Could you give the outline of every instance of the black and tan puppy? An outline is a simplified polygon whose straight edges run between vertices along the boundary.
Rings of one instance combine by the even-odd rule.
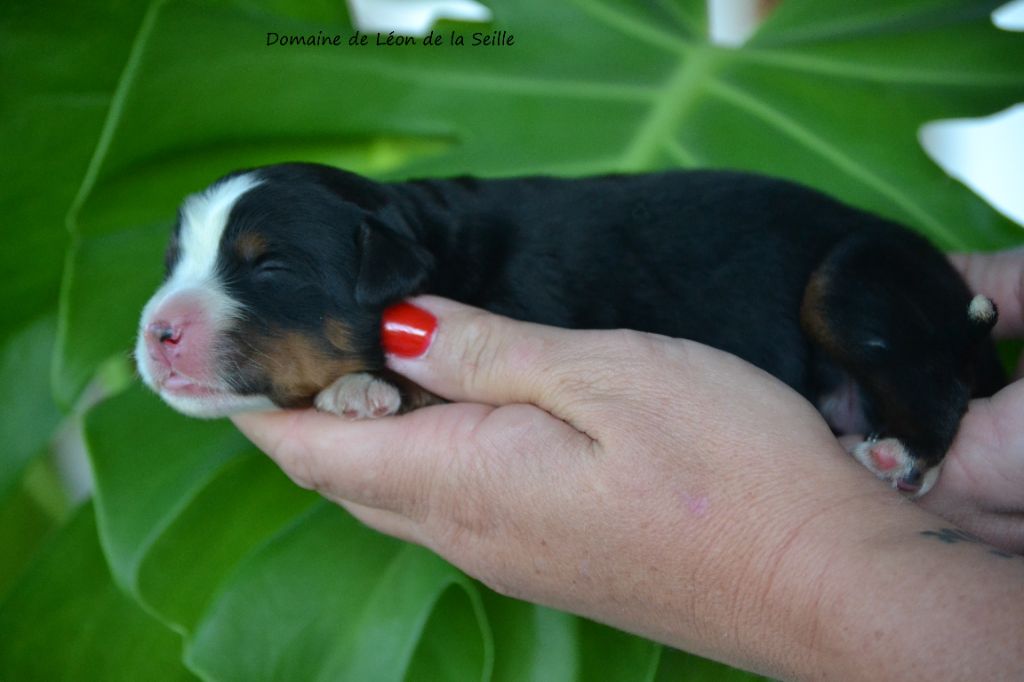
[[[167,279],[143,310],[137,349],[140,374],[171,406],[191,416],[214,417],[249,409],[310,406],[350,416],[382,416],[421,402],[415,387],[398,387],[384,371],[379,328],[382,309],[410,294],[431,292],[519,319],[571,328],[629,328],[700,341],[735,354],[776,375],[816,404],[837,432],[872,434],[853,452],[866,466],[901,489],[922,492],[933,483],[971,396],[993,393],[1004,380],[988,333],[997,315],[990,300],[972,294],[941,253],[911,231],[796,184],[747,174],[708,171],[609,176],[571,180],[542,177],[487,181],[467,178],[382,184],[323,165],[286,164],[233,173],[185,200],[167,252]]]

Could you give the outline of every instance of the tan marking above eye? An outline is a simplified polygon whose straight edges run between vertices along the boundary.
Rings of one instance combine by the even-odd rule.
[[[255,260],[267,251],[267,244],[263,236],[257,233],[248,232],[242,234],[236,239],[234,247],[236,252],[242,259],[250,262]]]

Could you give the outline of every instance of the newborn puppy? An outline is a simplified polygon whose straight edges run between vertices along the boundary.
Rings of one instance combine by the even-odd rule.
[[[497,180],[465,178],[384,184],[318,164],[286,164],[233,173],[184,201],[166,254],[166,280],[143,310],[136,352],[141,378],[176,410],[197,417],[217,417],[244,410],[309,406],[351,417],[379,417],[428,402],[431,397],[386,371],[380,344],[380,318],[384,307],[412,294],[434,293],[515,318],[570,328],[628,328],[695,340],[729,351],[774,374],[816,404],[837,433],[871,434],[853,453],[870,469],[902,490],[924,492],[933,482],[971,396],[992,394],[1004,380],[988,333],[997,319],[992,301],[972,294],[941,253],[911,231],[799,185],[749,174],[706,171],[607,176],[571,180],[543,177]]]

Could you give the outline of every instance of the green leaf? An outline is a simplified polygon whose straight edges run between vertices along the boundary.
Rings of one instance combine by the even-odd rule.
[[[607,682],[634,680],[653,680],[661,655],[662,647],[603,625],[540,606],[501,597],[491,592],[484,592],[484,602],[496,642],[494,675],[492,679],[519,682],[551,680],[600,680]]]
[[[461,640],[445,642],[455,659],[463,659],[468,649],[477,666],[452,666],[472,680],[480,679],[490,649],[489,635],[472,615],[479,599],[472,584],[457,571],[427,551],[379,536],[336,508],[323,503],[292,528],[262,548],[243,565],[200,626],[189,652],[189,664],[204,675],[226,680],[402,680],[426,621],[436,605],[445,608],[445,619],[467,626]],[[461,587],[456,598],[445,598],[451,586]]]
[[[51,398],[48,382],[44,378],[48,376],[55,336],[55,318],[51,315],[36,320],[20,331],[14,333],[0,344],[0,403],[3,407],[0,417],[0,500],[12,489],[32,457],[42,451],[53,436],[62,416]]]
[[[732,668],[724,664],[695,656],[675,649],[665,648],[663,652],[654,682],[769,682],[769,678]]]
[[[97,481],[96,500],[101,535],[117,579],[170,626],[192,636],[190,663],[197,671],[223,679],[315,679],[400,679],[408,666],[432,667],[430,641],[444,641],[471,622],[474,633],[456,653],[449,651],[446,670],[457,664],[475,680],[489,664],[491,645],[476,587],[457,571],[429,553],[380,536],[287,481],[272,463],[245,443],[229,423],[190,420],[163,408],[149,392],[137,387],[95,408],[86,418],[86,433]],[[292,641],[286,633],[288,621],[305,634]],[[437,608],[444,608],[444,618],[430,618]],[[321,620],[320,638],[309,630]],[[265,600],[269,583],[276,596]],[[250,653],[255,646],[267,660]]]
[[[31,561],[36,551],[42,544],[47,533],[55,524],[55,519],[24,483],[15,487],[5,495],[0,497],[0,547],[4,548],[0,556],[0,604],[4,596]]]
[[[179,657],[180,639],[144,613],[136,604],[119,591],[112,581],[99,546],[91,505],[85,505],[76,512],[68,524],[48,543],[32,566],[0,605],[0,680],[95,680],[105,682],[148,680],[153,682],[196,679],[181,666]]]
[[[4,286],[0,291],[0,341],[56,305],[66,240],[65,217],[91,156],[132,37],[143,9],[137,3],[107,0],[84,3],[61,0],[39,3],[14,0],[0,4],[0,62],[3,66],[3,96],[0,100],[0,150],[0,212],[4,217],[2,230],[4,247],[0,252],[0,272],[4,272]]]
[[[413,682],[420,680],[470,680],[493,679],[488,672],[493,668],[492,653],[493,642],[485,629],[487,622],[477,608],[465,608],[467,605],[475,607],[479,604],[471,598],[480,595],[478,590],[469,591],[468,583],[457,585],[453,583],[446,587],[434,604],[428,619],[418,637],[415,650],[403,679]],[[370,673],[377,674],[379,669],[370,669]]]
[[[256,450],[248,449],[224,464],[189,501],[188,506],[178,512],[153,540],[137,569],[138,592],[151,607],[168,621],[189,630],[193,629],[223,577],[231,572],[248,552],[318,501],[319,497],[290,484],[272,462]]]
[[[32,458],[44,453],[62,417],[50,394],[49,375],[56,331],[56,307],[68,236],[65,222],[66,212],[77,192],[103,122],[128,45],[141,12],[133,9],[135,3],[105,1],[82,3],[60,0],[44,3],[14,1],[0,4],[0,61],[3,65],[3,95],[0,99],[0,188],[0,214],[4,215],[0,264],[4,285],[0,290],[0,424],[0,500],[5,500],[0,529],[7,559],[0,568],[0,584],[10,579],[31,555],[32,544],[51,520],[24,489],[14,487]]]
[[[106,402],[86,414],[85,435],[96,482],[95,499],[100,535],[116,581],[178,631],[191,630],[224,575],[232,570],[245,554],[320,499],[291,485],[282,473],[225,421],[212,422],[188,419],[165,408],[154,395],[138,386]]]
[[[64,216],[78,189],[103,122],[137,18],[129,2],[74,3],[60,0],[46,3],[7,2],[0,5],[0,61],[3,65],[3,96],[0,100],[0,150],[0,211],[4,216],[0,269],[5,281],[0,293],[0,404],[0,544],[5,548],[0,566],[0,595],[29,562],[54,518],[29,489],[17,483],[34,457],[44,453],[62,417],[51,396],[48,379],[56,332],[56,307],[68,236]],[[6,666],[0,666],[0,677],[15,678],[2,673]],[[45,648],[30,653],[48,655]]]

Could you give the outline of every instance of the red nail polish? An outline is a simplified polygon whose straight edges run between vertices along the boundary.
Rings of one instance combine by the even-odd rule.
[[[405,302],[401,302],[385,309],[382,319],[382,345],[386,353],[408,358],[414,358],[422,356],[430,346],[437,323],[436,318],[429,312]]]

